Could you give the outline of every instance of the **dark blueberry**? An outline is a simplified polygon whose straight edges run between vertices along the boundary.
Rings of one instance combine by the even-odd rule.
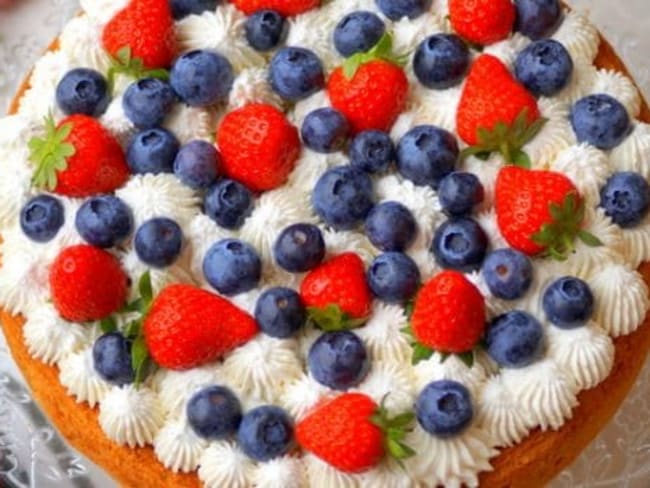
[[[633,227],[640,223],[648,213],[650,206],[650,187],[647,182],[641,175],[631,172],[619,172],[610,177],[606,184],[601,190],[601,200],[600,205],[613,222],[623,228],[628,228]]]
[[[485,281],[490,291],[495,297],[507,300],[514,300],[523,297],[531,286],[533,275],[533,268],[530,259],[522,253],[513,249],[500,249],[490,253],[485,260],[483,264],[482,270]]]
[[[269,336],[277,338],[288,338],[292,336],[300,329],[304,326],[307,317],[305,308],[298,293],[292,289],[279,287],[267,290],[260,296],[256,304],[255,313],[255,318],[261,330]]]
[[[412,181],[417,185],[422,186],[428,185],[436,189],[443,178],[453,171],[458,160],[459,150],[456,138],[450,133],[437,127],[424,125],[416,127],[405,134],[398,144],[396,156],[398,170],[402,176]]]
[[[343,149],[347,141],[350,130],[350,126],[345,116],[337,110],[330,108],[320,108],[308,114],[303,123],[301,130],[301,136],[305,146],[319,153],[332,153]]]
[[[306,98],[322,89],[325,84],[325,77],[322,63],[316,54],[310,50],[298,47],[288,47],[281,50],[274,55],[270,64],[270,82],[273,90],[283,98],[292,101],[298,101]]]
[[[464,41],[458,36],[451,34],[436,34],[427,38],[418,46],[413,59],[413,67],[418,80],[425,86],[432,89],[446,89],[459,84],[465,76],[470,63],[469,49]]]
[[[23,233],[32,241],[43,243],[50,241],[55,237],[64,223],[65,217],[64,207],[57,198],[47,195],[39,195],[28,201],[22,209],[20,215],[20,223]]]
[[[515,30],[520,32],[525,35],[534,40],[538,40],[548,36],[555,30],[560,23],[562,16],[562,8],[559,0],[515,0],[516,16]]]
[[[366,234],[375,247],[383,251],[405,251],[413,242],[417,233],[417,225],[414,217],[410,210],[403,205],[397,202],[389,201],[377,205],[371,210],[366,219],[365,224],[365,228]]]
[[[276,263],[282,268],[290,272],[298,273],[301,272],[307,272],[321,263],[325,256],[326,250],[325,243],[320,229],[314,225],[308,224],[295,224],[284,229],[277,239],[273,248],[273,252]]]
[[[242,420],[242,414],[240,402],[230,389],[222,386],[210,386],[195,393],[187,403],[186,411],[188,422],[196,434],[202,438],[212,440],[225,439],[236,432]]]
[[[419,17],[431,7],[432,0],[375,0],[377,5],[384,15],[392,20],[397,21],[404,17],[412,19]]]
[[[543,308],[548,320],[558,327],[564,329],[570,329],[579,327],[583,325],[591,318],[594,308],[594,297],[588,284],[579,278],[567,276],[559,279],[552,283],[545,291],[543,295],[542,302]]]
[[[151,78],[145,78],[132,83],[127,89],[124,95],[122,103],[124,112],[128,119],[137,127],[141,129],[146,129],[155,127],[161,124],[171,109],[176,99],[174,91],[168,82],[159,79]]]
[[[380,173],[386,171],[395,159],[395,148],[392,140],[388,134],[384,132],[375,130],[370,130],[359,133],[352,141],[349,152],[350,161],[352,165],[368,173]]]
[[[233,68],[228,59],[216,52],[208,50],[196,50],[185,54],[176,59],[170,73],[170,83],[177,95],[188,105],[201,107],[214,104],[226,98],[231,90],[234,80]]]
[[[438,194],[441,205],[444,211],[451,216],[461,216],[471,214],[474,207],[482,203],[484,199],[484,189],[480,181],[476,175],[472,173],[460,172],[453,172],[444,178],[440,183],[438,190]]]
[[[370,360],[363,342],[357,335],[349,331],[339,331],[337,332],[328,332],[321,335],[311,347],[308,354],[308,363],[309,371],[316,381],[332,389],[344,391],[361,383],[368,373],[370,366]]]
[[[261,279],[261,260],[253,247],[242,241],[234,239],[225,239],[213,245],[208,251],[203,262],[203,273],[209,284],[221,294],[230,296],[249,291],[255,288]]]
[[[538,320],[528,313],[521,311],[511,311],[497,317],[489,324],[486,334],[485,340],[487,351],[491,358],[504,368],[521,368],[529,365],[536,361],[542,355],[544,346],[542,327]]]
[[[316,185],[312,197],[313,206],[316,212],[326,224],[341,230],[352,229],[368,215],[373,205],[373,188],[371,179],[365,172],[350,166],[339,166],[329,170],[321,176]]]
[[[628,135],[631,129],[630,118],[624,106],[617,99],[605,94],[589,95],[578,101],[572,108],[570,116],[571,124],[579,142],[586,142],[600,149],[607,150],[612,149],[620,144]]]
[[[243,224],[246,218],[252,213],[254,206],[254,199],[252,193],[244,186],[238,182],[228,179],[222,179],[212,186],[205,195],[204,204],[204,210],[206,214],[220,226],[224,228],[234,230],[240,228]]]
[[[170,0],[170,5],[174,19],[179,20],[191,14],[201,14],[206,11],[215,11],[219,0]]]
[[[543,96],[550,97],[556,94],[566,87],[571,78],[574,66],[571,56],[564,46],[557,41],[551,39],[533,42],[519,54],[515,62],[515,74],[517,79],[532,93],[536,96]]]
[[[443,438],[449,438],[461,433],[471,423],[473,416],[473,407],[470,392],[463,384],[449,380],[440,380],[428,384],[419,395],[415,403],[415,411],[418,422],[423,429],[433,435]]]
[[[76,228],[83,239],[91,245],[102,248],[110,248],[123,242],[131,233],[133,229],[133,217],[130,209],[121,199],[110,195],[91,197],[77,211],[75,222]]]
[[[413,297],[419,288],[421,276],[418,267],[410,257],[405,254],[397,252],[388,252],[377,256],[369,267],[367,277],[368,283],[374,295],[378,298],[386,302],[393,303],[401,303],[406,301]]]
[[[102,379],[114,385],[121,386],[128,384],[133,383],[135,379],[135,372],[132,366],[131,347],[131,341],[127,340],[122,334],[115,332],[106,334],[98,338],[94,343],[92,352],[94,369]]]
[[[283,456],[289,451],[293,443],[293,421],[286,412],[277,406],[260,406],[246,413],[243,418],[238,430],[237,437],[239,445],[244,453],[253,460],[264,462]]]
[[[435,233],[431,249],[439,265],[444,268],[466,272],[478,270],[481,266],[486,255],[488,244],[488,239],[481,226],[472,219],[463,217],[449,220],[440,226]]]
[[[168,173],[173,172],[174,161],[177,155],[180,145],[176,137],[170,132],[161,128],[155,128],[142,131],[135,135],[128,146],[126,156],[129,167],[133,174],[144,174],[149,173],[153,174]]]
[[[98,72],[90,69],[82,68],[78,68],[67,73],[59,83],[56,90],[56,100],[58,105],[64,113],[68,115],[77,114],[82,114],[94,117],[98,117],[104,113],[110,101],[110,96],[106,79]]]
[[[276,11],[268,9],[263,9],[257,11],[247,18],[245,26],[246,37],[249,44],[255,49],[262,52],[271,50],[279,45],[286,35],[288,27],[284,17]]]
[[[188,143],[179,150],[174,162],[174,173],[183,183],[193,189],[202,189],[207,188],[216,181],[219,163],[219,155],[214,145],[205,141],[200,140],[196,140]]]
[[[183,241],[183,234],[179,225],[171,219],[165,218],[154,218],[142,224],[135,234],[135,249],[137,254],[141,261],[153,267],[160,268],[166,267],[174,263],[180,255]]]
[[[356,11],[345,16],[336,26],[333,36],[334,44],[338,52],[344,57],[349,57],[356,53],[368,51],[377,44],[385,32],[385,26],[383,21],[376,14],[366,11]]]

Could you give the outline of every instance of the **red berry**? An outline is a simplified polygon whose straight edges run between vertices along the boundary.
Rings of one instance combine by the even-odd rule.
[[[320,0],[232,0],[232,3],[239,9],[248,15],[250,15],[259,10],[264,9],[270,9],[278,12],[285,17],[298,15],[312,9],[317,8],[320,4]]]
[[[449,14],[451,23],[454,29],[461,37],[475,44],[487,45],[507,38],[513,29],[516,12],[512,0],[449,0]]]

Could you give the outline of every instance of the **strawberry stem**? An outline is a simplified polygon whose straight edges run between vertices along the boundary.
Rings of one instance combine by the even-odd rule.
[[[377,43],[377,44],[368,51],[356,53],[345,60],[342,66],[344,75],[348,79],[352,79],[361,66],[375,60],[383,60],[401,66],[407,63],[408,56],[398,56],[393,53],[393,40],[391,34],[386,32]]]
[[[355,329],[360,327],[367,322],[368,318],[354,318],[344,312],[337,304],[330,304],[324,308],[312,307],[307,307],[308,319],[309,323],[326,332],[334,332]]]
[[[132,50],[130,46],[126,45],[119,49],[116,54],[111,60],[111,66],[108,72],[108,83],[109,91],[113,94],[116,75],[123,74],[137,80],[144,78],[157,78],[165,81],[169,79],[169,72],[164,69],[149,69],[145,68],[143,60],[136,57],[132,57]]]
[[[382,430],[384,434],[384,447],[387,454],[391,457],[396,460],[399,465],[404,468],[403,460],[414,456],[416,453],[412,448],[403,442],[406,435],[412,431],[411,425],[415,418],[415,414],[411,411],[405,412],[391,417],[385,405],[388,393],[382,399],[380,405],[370,418],[371,422]]]

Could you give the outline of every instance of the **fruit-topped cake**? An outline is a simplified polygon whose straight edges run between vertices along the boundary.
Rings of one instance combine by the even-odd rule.
[[[646,105],[621,64],[584,15],[551,0],[168,0],[81,1],[82,9],[35,66],[8,116],[0,121],[0,155],[6,175],[0,180],[0,302],[7,341],[37,400],[69,441],[126,486],[290,487],[540,486],[573,460],[613,414],[630,387],[650,347],[650,326],[646,325],[650,252],[650,118]]]

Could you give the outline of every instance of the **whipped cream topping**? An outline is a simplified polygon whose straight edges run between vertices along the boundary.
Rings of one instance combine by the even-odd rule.
[[[445,380],[451,380],[459,382],[469,389],[473,397],[477,397],[487,378],[485,370],[476,360],[470,369],[461,359],[454,355],[450,356],[443,360],[439,353],[435,353],[432,357],[426,360],[420,362],[414,367],[416,391],[420,392],[430,383],[434,381]]]
[[[235,488],[246,488],[250,486],[250,480],[254,470],[254,464],[233,442],[227,441],[218,441],[210,444],[203,453],[199,461],[198,476],[206,488],[220,488],[224,487]]]
[[[608,157],[605,153],[586,143],[569,146],[561,151],[550,165],[551,170],[563,173],[566,176],[574,183],[581,194],[593,206],[600,204],[600,190],[607,180],[611,173]]]
[[[284,108],[284,103],[280,96],[273,91],[269,82],[267,69],[262,68],[249,68],[241,71],[235,79],[229,95],[228,106],[228,112],[252,103],[263,103],[272,105],[280,109]]]
[[[308,482],[308,486],[314,488],[328,488],[332,487],[343,488],[356,488],[360,486],[360,475],[345,473],[336,469],[312,454],[307,453],[303,457],[303,461],[306,467]]]
[[[35,64],[31,75],[29,79],[29,87],[22,96],[19,103],[18,113],[25,116],[34,121],[39,121],[45,118],[49,113],[53,113],[56,120],[62,119],[62,113],[57,104],[53,95],[59,82],[72,67],[71,61],[63,51],[58,50],[56,51],[49,51],[42,56]]]
[[[184,415],[186,404],[193,394],[202,388],[214,385],[217,380],[213,365],[206,366],[185,371],[160,370],[156,373],[156,383],[153,387],[159,396],[161,405],[168,416],[173,417]]]
[[[474,156],[467,157],[462,163],[462,170],[470,172],[476,175],[479,179],[484,189],[484,197],[483,208],[491,208],[494,203],[494,195],[497,177],[501,168],[505,165],[505,161],[501,155],[493,152],[488,159],[484,161]]]
[[[492,55],[500,59],[503,63],[512,68],[519,53],[531,43],[531,40],[517,31],[508,38],[498,42],[486,46],[483,53]]]
[[[416,393],[415,386],[415,379],[412,368],[408,367],[408,363],[399,363],[388,361],[379,361],[373,358],[371,368],[367,376],[356,389],[372,398],[378,405],[385,399],[385,407],[391,412],[395,414],[403,413],[412,408],[415,398]]]
[[[304,120],[311,112],[320,108],[332,107],[326,90],[321,90],[300,101],[296,102],[293,110],[289,112],[288,116],[292,123],[298,128],[302,127]],[[314,157],[320,156],[325,158],[333,156],[331,155],[323,155],[313,152],[306,148],[303,148],[302,157],[307,155]],[[334,153],[338,154],[342,161],[346,161],[346,157],[341,153]]]
[[[91,408],[98,404],[106,396],[110,389],[110,385],[101,378],[94,369],[92,353],[92,347],[89,346],[78,352],[73,353],[62,359],[58,364],[59,370],[59,379],[61,383],[67,390],[68,394],[76,398],[77,403],[87,402]]]
[[[321,230],[326,247],[326,259],[345,252],[354,252],[368,265],[379,253],[366,236],[357,232],[351,231],[337,231],[333,229],[321,226]]]
[[[207,447],[208,442],[198,436],[188,424],[184,416],[180,418],[169,420],[160,428],[153,441],[154,452],[159,461],[167,468],[174,472],[181,472],[186,473],[194,471],[198,468],[199,462],[203,453]]]
[[[570,80],[566,87],[561,90],[558,94],[554,95],[553,99],[564,103],[569,110],[571,105],[590,93],[597,76],[597,68],[590,62],[581,58],[577,58],[573,57],[574,66],[572,75]]]
[[[434,125],[451,132],[456,131],[456,114],[461,97],[464,84],[443,90],[436,90],[430,89],[418,84],[412,90],[412,95],[409,102],[414,113],[413,122],[414,125]]]
[[[13,177],[0,179],[0,225],[5,229],[18,223],[21,209],[28,200],[31,192],[32,169],[29,162],[29,152],[26,145],[15,144],[15,140],[28,140],[32,131],[27,118],[17,115],[4,118],[0,118],[0,153],[0,158],[3,162],[4,170]]]
[[[597,29],[594,24],[590,22],[586,14],[575,10],[565,12],[564,20],[552,37],[564,45],[567,49],[574,60],[582,60],[591,63],[594,61],[599,50],[600,42],[600,36]]]
[[[101,40],[102,32],[101,28],[87,15],[81,15],[70,20],[63,30],[59,38],[60,48],[68,57],[72,65],[80,67],[90,68],[105,74],[110,67],[111,63],[110,55],[103,49]]]
[[[185,237],[191,251],[191,257],[190,270],[193,276],[197,278],[200,282],[204,282],[204,279],[202,270],[204,257],[213,244],[221,240],[228,238],[235,237],[235,233],[215,225],[214,221],[201,212],[193,217],[185,229]]]
[[[113,136],[118,140],[123,147],[127,147],[131,139],[136,132],[135,126],[125,114],[123,107],[123,95],[116,92],[116,94],[109,104],[104,114],[100,117],[100,121],[105,128],[110,131]],[[119,78],[126,85],[128,78],[121,76]]]
[[[414,52],[422,41],[431,35],[443,32],[444,28],[440,23],[438,17],[431,12],[426,12],[413,20],[405,17],[393,23],[392,29],[393,41],[393,48],[396,54],[401,55],[409,55]],[[413,66],[410,62],[408,66]]]
[[[637,268],[643,262],[650,261],[650,215],[647,215],[637,226],[625,229],[625,231],[621,233],[625,248],[622,252],[630,267]]]
[[[273,459],[267,462],[257,464],[251,476],[252,485],[258,488],[274,488],[278,487],[289,488],[301,488],[307,485],[307,474],[304,464],[300,458],[285,456],[285,457]]]
[[[327,17],[317,10],[312,10],[296,16],[288,20],[289,26],[289,32],[286,41],[286,46],[298,46],[309,49],[317,55],[328,72],[337,67],[342,61],[336,50],[332,49],[332,41],[331,34],[335,26],[339,19]]]
[[[408,364],[412,355],[412,350],[408,338],[401,330],[407,326],[408,320],[402,307],[378,302],[374,302],[370,320],[361,328],[354,331],[363,340],[373,360],[381,360],[403,364]]]
[[[407,471],[395,461],[391,458],[386,458],[379,465],[359,475],[359,487],[367,486],[375,488],[412,488],[413,482]]]
[[[98,24],[101,25],[108,23],[113,16],[125,8],[129,2],[128,0],[80,0],[81,7],[88,16],[92,20]]]
[[[311,194],[320,176],[331,167],[347,164],[348,162],[342,153],[324,154],[318,154],[310,150],[305,148],[297,162],[294,170],[289,177],[288,184],[288,188],[295,189],[297,193],[301,193],[311,199]]]
[[[642,99],[639,91],[633,81],[622,73],[613,70],[601,69],[597,73],[591,92],[595,94],[600,94],[605,93],[615,98],[625,106],[631,118],[639,116],[641,109]]]
[[[650,178],[650,166],[647,161],[650,161],[650,125],[643,122],[636,121],[633,124],[631,133],[620,145],[610,151],[610,164],[615,171],[631,171],[639,173],[647,179]]]
[[[573,131],[568,120],[568,112],[565,116],[549,119],[537,136],[526,144],[523,149],[530,156],[534,169],[546,169],[559,153],[577,142]]]
[[[302,373],[299,378],[285,385],[284,389],[278,400],[280,405],[284,408],[298,421],[303,418],[306,414],[322,400],[326,399],[333,395],[332,391],[319,383],[309,375]]]
[[[217,110],[197,107],[193,107],[180,103],[176,103],[165,119],[164,127],[168,130],[175,134],[181,144],[186,144],[191,141],[196,140],[203,140],[209,142],[213,141],[218,118],[219,114]]]

